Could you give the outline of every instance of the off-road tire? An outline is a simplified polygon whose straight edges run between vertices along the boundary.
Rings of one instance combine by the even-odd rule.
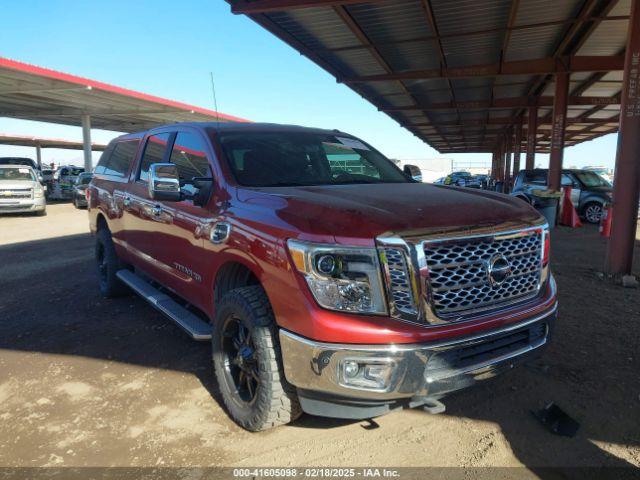
[[[120,261],[115,251],[110,231],[106,228],[102,228],[97,231],[95,249],[95,256],[98,269],[98,275],[100,291],[105,298],[114,298],[123,296],[129,293],[128,287],[120,281],[116,275],[117,271],[125,268],[124,264]]]
[[[260,285],[232,289],[222,297],[217,306],[217,311],[212,333],[212,352],[214,371],[224,404],[232,419],[239,425],[249,431],[261,431],[291,422],[298,418],[302,413],[295,388],[287,382],[284,376],[277,329],[273,312],[267,296]],[[259,380],[253,403],[243,402],[225,368],[223,345],[223,331],[225,322],[232,316],[249,330],[253,346]]]

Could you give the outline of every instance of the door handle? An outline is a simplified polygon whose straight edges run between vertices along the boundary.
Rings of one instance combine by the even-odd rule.
[[[157,217],[161,215],[163,210],[162,211],[162,207],[159,205],[154,205],[156,206],[152,207],[151,212],[153,215]]]
[[[129,196],[125,196],[123,200],[123,204],[125,207],[129,207],[131,204],[131,197]]]

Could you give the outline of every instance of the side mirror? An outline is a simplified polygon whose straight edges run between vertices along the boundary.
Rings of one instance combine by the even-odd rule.
[[[151,199],[162,201],[179,201],[182,199],[179,176],[177,166],[171,163],[154,163],[149,167],[148,186],[148,192]]]
[[[415,181],[420,182],[422,182],[422,174],[420,169],[417,166],[408,164],[404,166],[403,171],[407,176]]]

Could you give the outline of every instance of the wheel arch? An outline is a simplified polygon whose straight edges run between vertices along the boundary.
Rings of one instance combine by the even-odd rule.
[[[96,230],[102,230],[100,229],[105,228],[109,229],[108,223],[104,215],[101,212],[96,215]]]
[[[228,291],[245,286],[260,285],[264,288],[261,278],[262,275],[257,266],[247,262],[243,259],[231,257],[225,260],[216,270],[213,279],[213,299],[214,307]]]

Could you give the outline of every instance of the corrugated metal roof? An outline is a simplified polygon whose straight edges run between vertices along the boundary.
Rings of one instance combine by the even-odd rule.
[[[594,56],[620,56],[625,46],[630,0],[388,0],[302,1],[291,7],[291,2],[255,0],[228,0],[237,11],[252,7],[249,16],[317,63],[425,141],[441,151],[491,151],[511,128],[526,115],[527,108],[539,95],[554,96],[553,76],[546,73],[547,60],[573,55]],[[617,123],[601,125],[588,120],[614,117],[620,105],[606,105],[610,100],[594,98],[591,105],[569,105],[567,116],[582,123],[571,123],[567,133],[567,143],[573,144],[616,129]],[[601,68],[591,72],[582,70],[571,74],[570,96],[615,97],[621,90],[621,72],[600,72]],[[538,109],[540,150],[548,149],[551,108],[548,104]],[[509,62],[520,70],[497,75]]]

